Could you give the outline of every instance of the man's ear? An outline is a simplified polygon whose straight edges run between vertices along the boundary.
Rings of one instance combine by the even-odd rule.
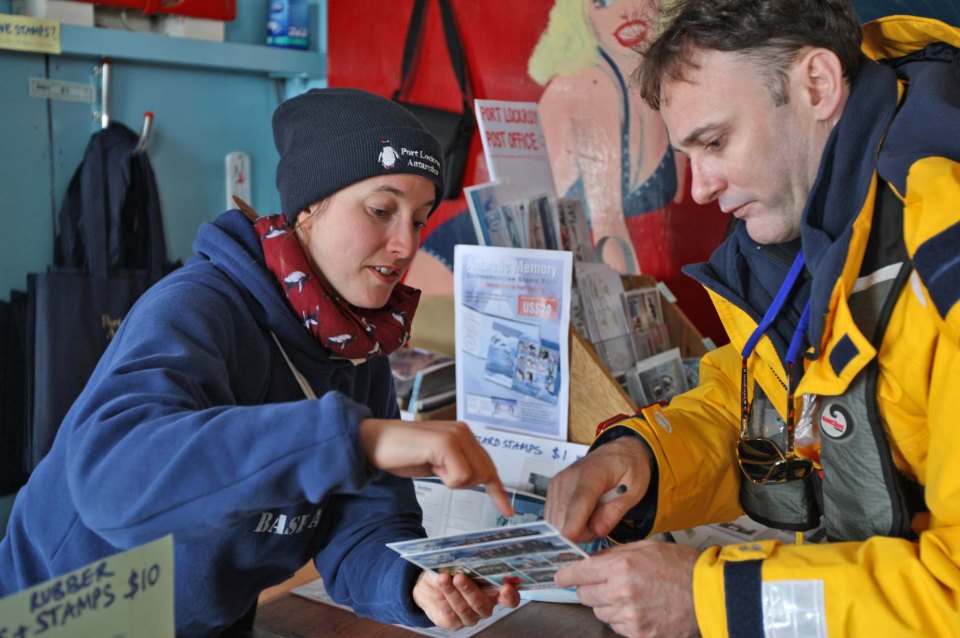
[[[839,118],[848,89],[843,73],[841,62],[836,54],[826,48],[814,47],[803,53],[797,63],[800,83],[807,106],[818,121],[834,122]]]

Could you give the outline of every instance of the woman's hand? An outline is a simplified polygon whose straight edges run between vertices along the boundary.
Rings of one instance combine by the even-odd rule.
[[[509,607],[516,607],[519,603],[519,593],[513,585],[505,584],[498,590],[494,589],[481,590],[471,579],[462,574],[457,574],[452,578],[446,574],[438,575],[432,572],[423,571],[413,589],[413,598],[415,602],[437,626],[453,630],[475,625],[480,619],[491,616],[496,603]]]
[[[365,419],[359,426],[360,442],[368,459],[375,467],[400,476],[413,477],[436,475],[447,486],[457,488],[483,484],[498,510],[508,518],[514,514],[509,499],[502,485],[492,460],[465,423],[452,421],[428,421],[416,422],[397,420]]]

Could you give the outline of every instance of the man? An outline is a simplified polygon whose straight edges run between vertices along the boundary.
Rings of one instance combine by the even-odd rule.
[[[703,357],[699,386],[663,407],[651,405],[636,416],[611,420],[586,457],[550,481],[546,517],[570,537],[581,541],[604,534],[624,544],[557,572],[557,584],[576,587],[581,600],[622,635],[787,636],[958,635],[960,623],[960,352],[960,90],[960,31],[933,20],[898,16],[860,27],[847,0],[678,0],[663,31],[645,52],[638,78],[645,100],[662,113],[673,146],[691,159],[694,197],[701,203],[714,201],[740,221],[709,262],[686,270],[708,289],[732,343]],[[745,512],[766,525],[801,531],[824,525],[832,543],[797,545],[766,541],[698,551],[686,546],[639,540],[652,534],[734,519]],[[599,498],[620,483],[628,489],[618,498]]]

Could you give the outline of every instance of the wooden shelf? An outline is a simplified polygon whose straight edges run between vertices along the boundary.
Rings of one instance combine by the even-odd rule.
[[[61,55],[134,61],[154,64],[216,69],[244,73],[266,74],[274,77],[316,79],[323,79],[326,74],[326,54],[320,51],[305,51],[230,42],[220,42],[169,36],[160,34],[91,27],[85,27],[63,24],[62,28]]]
[[[638,408],[606,368],[597,354],[594,346],[570,326],[570,384],[568,426],[568,441],[590,445],[596,437],[596,428],[599,423],[617,414],[634,414]],[[451,355],[456,354],[454,324],[455,310],[452,296],[438,295],[425,295],[421,298],[411,335],[411,346],[427,348]],[[698,330],[677,305],[662,298],[664,316],[672,344],[680,348],[682,357],[699,357],[706,353],[707,349]],[[656,286],[656,280],[647,276],[623,276],[623,282],[626,289]],[[455,418],[455,414],[433,417],[442,419]]]

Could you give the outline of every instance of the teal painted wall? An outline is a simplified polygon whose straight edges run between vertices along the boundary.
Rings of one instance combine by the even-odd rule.
[[[276,80],[262,73],[165,65],[161,57],[151,62],[112,62],[111,118],[139,131],[144,111],[153,111],[155,119],[147,151],[155,173],[164,219],[168,256],[173,260],[187,258],[198,225],[215,217],[225,208],[225,154],[242,150],[251,156],[252,204],[262,213],[275,212],[280,207],[273,180],[277,157],[273,144],[269,118],[280,100],[304,89],[324,85],[325,69],[317,69],[318,78],[309,82]],[[90,104],[33,98],[28,95],[30,77],[58,79],[97,86],[99,81],[92,73],[96,59],[67,55],[47,55],[0,50],[0,199],[0,299],[9,299],[10,289],[25,289],[27,273],[44,271],[52,262],[56,215],[70,179],[82,159],[87,142],[98,126]],[[264,42],[268,0],[238,0],[238,19],[227,24],[226,41],[258,45]],[[316,28],[320,49],[326,50],[326,33]],[[325,3],[318,1],[321,25],[325,25]],[[10,0],[0,0],[0,12],[10,12]]]

